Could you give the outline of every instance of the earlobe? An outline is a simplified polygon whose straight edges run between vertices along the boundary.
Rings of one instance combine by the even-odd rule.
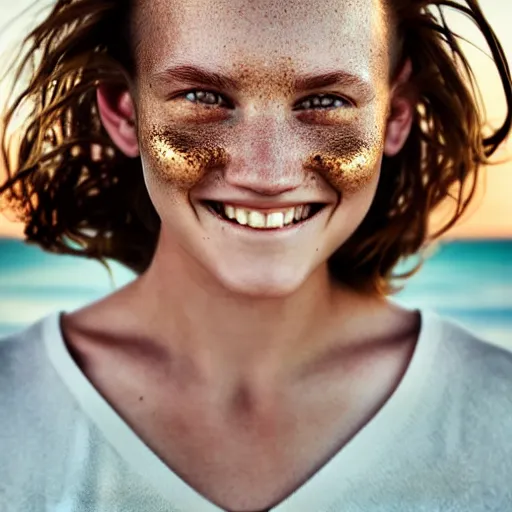
[[[99,113],[103,126],[116,146],[127,156],[133,158],[139,156],[139,147],[135,122],[135,110],[132,98],[128,90],[113,86],[105,85],[100,85],[97,90],[97,100]]]
[[[412,73],[412,63],[408,60],[404,65],[393,86],[390,110],[387,122],[386,136],[384,150],[385,155],[390,157],[396,155],[403,147],[410,133],[414,117],[415,101],[410,89],[407,84]]]

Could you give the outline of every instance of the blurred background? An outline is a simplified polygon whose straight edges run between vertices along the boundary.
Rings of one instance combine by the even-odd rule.
[[[485,170],[480,185],[480,191],[475,202],[461,223],[442,239],[421,271],[412,278],[396,299],[407,306],[433,309],[465,325],[490,341],[512,349],[512,161],[509,141],[494,158],[498,163]],[[130,281],[135,276],[120,265],[112,263],[114,283],[99,263],[66,256],[51,255],[23,242],[23,226],[0,214],[0,337],[19,330],[55,310],[70,311],[99,298]],[[449,24],[469,42],[464,44],[481,88],[490,125],[495,126],[502,121],[505,111],[505,103],[498,76],[488,55],[484,41],[468,20],[459,15],[448,15]],[[9,60],[18,49],[24,36],[46,12],[51,2],[35,2],[36,8],[23,12],[34,1],[20,0],[16,2],[2,1],[0,7],[0,51],[4,57],[0,64],[2,75]],[[501,40],[510,63],[512,56],[512,32],[509,27],[512,16],[512,3],[501,0],[482,0],[482,8]],[[5,80],[0,87],[0,107],[5,99],[9,80]],[[6,177],[0,168],[0,184]]]

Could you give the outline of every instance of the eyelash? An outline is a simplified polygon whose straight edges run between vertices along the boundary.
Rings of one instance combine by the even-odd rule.
[[[314,108],[315,110],[319,108],[329,108],[333,107],[338,108],[348,105],[348,101],[331,94],[316,94],[318,95],[313,95],[301,101],[300,105],[307,105],[302,108],[294,108],[294,110],[300,110]],[[220,94],[210,91],[197,90],[189,92],[185,95],[185,98],[192,102],[200,103],[202,99],[206,105],[230,106],[221,96]],[[325,99],[331,104],[322,105]],[[222,102],[215,101],[220,98]]]

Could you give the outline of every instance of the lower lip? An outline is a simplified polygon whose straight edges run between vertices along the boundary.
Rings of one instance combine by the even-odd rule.
[[[217,213],[212,211],[209,207],[202,205],[202,206],[210,215],[223,223],[223,225],[228,226],[238,232],[247,233],[252,235],[277,236],[281,234],[286,235],[293,233],[295,231],[299,231],[308,226],[314,221],[319,219],[327,209],[326,205],[322,209],[312,216],[298,223],[294,223],[284,226],[281,228],[255,228],[227,220]]]

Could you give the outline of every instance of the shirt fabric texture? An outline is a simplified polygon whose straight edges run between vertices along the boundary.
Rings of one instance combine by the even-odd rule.
[[[397,389],[372,420],[300,488],[271,511],[276,512],[450,512],[512,511],[512,353],[479,339],[457,324],[430,311],[421,311],[422,322],[418,343],[407,371]],[[60,312],[54,312],[19,332],[0,341],[0,512],[218,512],[222,511],[186,484],[151,451],[95,389],[70,356],[60,329]]]

